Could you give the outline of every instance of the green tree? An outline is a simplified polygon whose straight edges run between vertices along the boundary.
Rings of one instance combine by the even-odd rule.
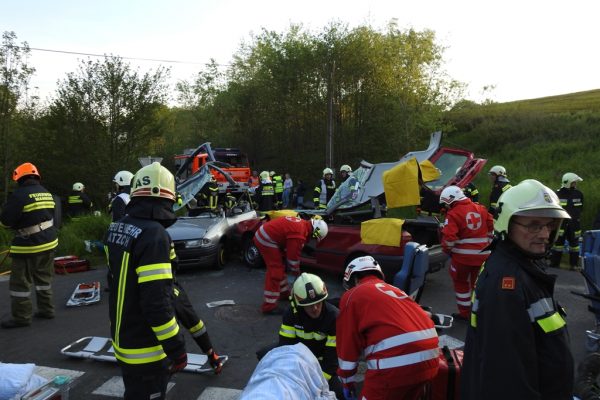
[[[15,159],[15,150],[18,139],[14,128],[17,111],[28,89],[29,79],[36,70],[27,64],[26,60],[30,50],[26,41],[20,45],[15,44],[17,37],[14,31],[4,31],[2,37],[2,45],[0,49],[0,142],[2,146],[2,168],[4,201],[8,193],[8,177]]]

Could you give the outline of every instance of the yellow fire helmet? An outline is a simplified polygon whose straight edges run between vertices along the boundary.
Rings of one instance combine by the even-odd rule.
[[[294,301],[300,306],[309,306],[320,302],[324,300],[328,297],[328,294],[326,286],[322,279],[316,275],[307,273],[303,273],[294,281],[292,293]]]
[[[169,200],[176,201],[175,182],[173,174],[166,168],[157,162],[155,162],[138,170],[132,179],[131,197],[149,197],[164,198]]]

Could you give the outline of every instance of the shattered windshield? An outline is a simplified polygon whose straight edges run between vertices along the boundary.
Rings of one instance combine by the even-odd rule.
[[[194,174],[176,186],[177,194],[181,197],[181,202],[176,202],[173,206],[173,210],[176,211],[184,206],[192,200],[195,195],[199,192],[206,182],[210,181],[211,174],[207,164],[206,164]]]
[[[327,210],[344,209],[351,208],[360,205],[360,192],[364,187],[366,181],[370,175],[371,167],[360,166],[356,171],[349,174],[349,177],[339,186],[327,205]]]
[[[435,191],[441,189],[452,179],[456,176],[457,170],[463,167],[468,158],[467,155],[448,152],[444,152],[433,164],[439,170],[441,174],[439,178],[435,180],[426,183],[426,186]]]

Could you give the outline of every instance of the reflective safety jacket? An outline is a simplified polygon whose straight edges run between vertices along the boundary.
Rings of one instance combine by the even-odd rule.
[[[87,194],[81,191],[72,191],[67,200],[67,215],[71,217],[71,218],[80,216],[90,212],[93,205],[92,202]]]
[[[127,215],[118,222],[111,223],[105,238],[105,248],[107,255],[109,272],[108,277],[110,291],[109,300],[109,313],[111,324],[111,335],[116,357],[123,369],[128,369],[136,371],[166,368],[169,364],[168,358],[175,359],[185,351],[185,342],[180,332],[173,307],[174,295],[173,279],[170,256],[171,240],[165,228],[156,221]]]
[[[282,193],[283,191],[283,181],[282,176],[278,175],[275,175],[271,178],[274,186],[274,189],[275,193]]]
[[[493,217],[484,206],[472,202],[469,198],[453,203],[453,207],[448,210],[442,231],[442,246],[444,251],[449,254],[456,263],[472,266],[480,266],[486,260],[491,251],[485,249],[491,242],[493,234]]]
[[[300,266],[300,257],[301,251],[305,243],[312,232],[312,225],[310,221],[294,217],[287,216],[275,219],[261,225],[254,236],[254,241],[264,246],[277,249],[285,252],[287,259],[287,263],[292,270],[298,271]]]
[[[583,193],[576,188],[562,188],[556,191],[556,193],[559,198],[561,207],[563,207],[569,214],[571,221],[579,221],[583,207]]]
[[[256,200],[259,205],[259,210],[264,211],[268,211],[273,209],[275,193],[273,184],[270,179],[266,179],[261,181],[260,185],[256,188],[255,192]]]
[[[359,358],[364,354],[367,364],[365,379],[383,387],[393,387],[419,383],[432,379],[438,372],[439,361],[438,338],[433,322],[418,304],[411,299],[406,293],[374,276],[366,276],[352,289],[344,293],[340,302],[340,313],[337,320],[336,331],[337,335],[338,375],[343,382],[355,382]]]
[[[53,222],[55,203],[51,194],[35,179],[28,179],[23,182],[9,197],[0,214],[0,223],[5,227],[12,229],[15,233],[10,249],[11,257],[22,257],[51,250],[58,246],[57,230]]]
[[[506,177],[502,176],[498,176],[492,188],[490,195],[489,206],[488,211],[494,215],[498,206],[498,200],[503,193],[511,187],[510,182]]]
[[[335,192],[336,188],[336,182],[332,179],[330,180],[322,179],[315,185],[313,197],[314,207],[317,208],[326,209],[327,205],[329,201],[333,196]]]
[[[509,241],[500,241],[492,252],[479,275],[474,295],[470,325],[467,332],[463,371],[461,379],[461,400],[527,399],[546,400],[572,400],[573,364],[564,312],[553,296],[556,276],[547,274],[544,270],[544,261],[530,258]]]
[[[335,374],[337,369],[336,338],[336,321],[339,311],[336,307],[323,300],[322,312],[318,319],[313,319],[304,312],[303,307],[299,306],[294,303],[286,312],[283,317],[279,333],[279,345],[293,345],[297,343],[302,343],[307,346],[319,361],[324,377],[328,380]]]

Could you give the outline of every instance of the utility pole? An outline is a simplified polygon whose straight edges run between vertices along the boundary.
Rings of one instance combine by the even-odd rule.
[[[328,139],[326,149],[327,149],[326,160],[327,164],[326,166],[333,169],[334,168],[333,149],[334,127],[333,118],[333,102],[334,86],[334,82],[335,60],[332,63],[330,74],[328,96]]]

